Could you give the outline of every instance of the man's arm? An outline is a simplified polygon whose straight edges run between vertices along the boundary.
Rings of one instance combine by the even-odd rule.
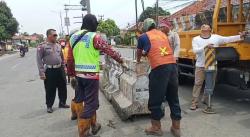
[[[72,47],[71,47],[69,43],[68,49],[67,64],[67,72],[69,76],[75,76],[75,65],[74,60]]]
[[[114,51],[112,48],[112,46],[108,45],[107,41],[103,40],[100,35],[97,34],[94,39],[94,47],[99,50],[103,52],[115,60],[119,63],[123,63],[123,61],[119,52]]]
[[[217,44],[221,45],[234,42],[242,40],[241,35],[232,36],[226,37],[218,35],[215,35],[218,37],[219,41],[219,43]]]
[[[43,60],[43,55],[44,49],[42,45],[38,45],[37,48],[37,57],[36,55],[38,69],[39,71],[39,75],[41,79],[45,79],[45,70]]]
[[[139,63],[141,61],[141,57],[144,56],[146,56],[148,53],[151,47],[151,44],[149,39],[147,35],[146,34],[142,34],[138,39],[137,52],[137,62]]]
[[[197,39],[193,38],[192,43],[192,47],[193,51],[195,54],[200,53],[204,51],[204,47],[203,46],[199,46]]]
[[[138,63],[142,60],[141,59],[143,52],[142,54],[143,50],[141,49],[137,49],[137,61]]]
[[[178,58],[179,57],[180,49],[180,38],[178,34],[179,33],[174,32],[174,46],[175,48],[174,53],[174,57]]]

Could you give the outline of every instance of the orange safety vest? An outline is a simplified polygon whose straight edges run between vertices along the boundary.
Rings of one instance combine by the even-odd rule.
[[[68,55],[69,45],[68,43],[63,50],[62,48],[62,50],[65,63],[67,62]]]
[[[176,61],[174,57],[172,48],[170,46],[169,41],[166,35],[162,32],[158,30],[154,29],[145,33],[147,34],[147,35],[150,41],[151,45],[151,47],[148,54],[148,58],[152,69],[153,69],[159,66],[167,64],[172,64],[176,63]]]

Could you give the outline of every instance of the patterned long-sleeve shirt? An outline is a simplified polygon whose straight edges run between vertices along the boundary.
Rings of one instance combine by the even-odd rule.
[[[121,55],[117,52],[112,49],[112,46],[108,45],[107,41],[103,40],[99,34],[97,34],[94,38],[94,48],[101,51],[109,56],[115,60],[120,63],[122,63]],[[99,74],[94,73],[90,73],[78,74],[77,73],[75,70],[75,66],[73,54],[73,50],[72,50],[71,46],[69,46],[67,62],[68,75],[73,76],[80,75],[82,77],[90,79],[99,79]]]

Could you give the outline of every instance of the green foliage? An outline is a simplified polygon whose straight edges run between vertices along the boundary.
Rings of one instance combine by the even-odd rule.
[[[100,21],[98,26],[97,31],[100,31],[101,33],[105,33],[108,37],[113,36],[119,35],[120,31],[120,30],[116,24],[114,20],[108,19],[104,21]]]
[[[131,33],[129,32],[127,32],[122,40],[122,44],[126,45],[130,45],[131,43]]]
[[[36,47],[38,44],[38,42],[32,41],[30,43],[30,47]]]
[[[122,39],[120,35],[118,37],[117,35],[114,39],[114,40],[118,46],[119,45],[122,44]]]
[[[24,36],[28,36],[30,35],[26,32],[24,32],[23,34]]]
[[[0,1],[0,40],[4,40],[9,39],[16,33],[18,32],[18,25],[19,25],[17,21],[13,16],[11,12],[11,10],[6,4],[4,1]]]
[[[147,7],[141,15],[140,14],[139,21],[142,22],[146,19],[149,18],[157,19],[156,18],[156,8],[154,7]],[[159,16],[165,16],[170,15],[170,13],[164,10],[160,7],[159,8]]]

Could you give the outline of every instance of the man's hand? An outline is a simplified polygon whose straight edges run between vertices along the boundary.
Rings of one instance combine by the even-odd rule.
[[[140,61],[138,62],[137,60],[133,60],[133,63],[140,64],[142,62]]]
[[[123,68],[128,69],[128,65],[125,61],[125,59],[122,59],[122,60],[121,64]]]
[[[245,31],[241,32],[239,32],[241,39],[244,39],[248,33]]]
[[[128,69],[128,64],[124,62],[122,63],[122,67],[124,67],[126,69]]]
[[[40,78],[41,80],[45,80],[46,78],[45,74],[41,75]]]
[[[71,86],[73,89],[77,89],[76,88],[78,85],[77,81],[75,77],[70,77],[71,80],[70,81]]]
[[[209,48],[213,48],[214,46],[214,44],[209,44],[205,47]]]

